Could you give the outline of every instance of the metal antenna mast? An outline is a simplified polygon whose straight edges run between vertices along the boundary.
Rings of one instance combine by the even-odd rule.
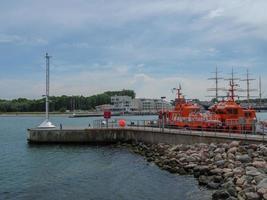
[[[46,59],[46,120],[49,120],[49,91],[50,87],[49,89],[50,85],[50,71],[49,69],[50,65],[49,67],[50,63],[50,57],[52,57],[48,55],[48,54],[47,52],[45,57]]]
[[[261,76],[259,76],[259,99],[260,108],[261,110],[262,101],[261,103],[262,99],[262,91],[261,80]]]
[[[229,80],[229,83],[230,89],[228,90],[230,94],[228,94],[228,98],[229,96],[231,100],[234,101],[234,98],[237,97],[239,97],[234,93],[239,90],[237,88],[239,85],[234,81],[239,80],[239,78],[235,78],[234,75],[235,74],[233,69],[232,67],[231,78],[226,79],[224,80]]]
[[[50,57],[47,52],[45,56],[46,62],[46,95],[45,93],[46,101],[45,99],[46,105],[46,112],[45,117],[46,117],[45,121],[38,126],[38,127],[43,128],[52,128],[56,127],[49,121],[49,95],[50,79],[50,72],[49,68],[51,55]]]

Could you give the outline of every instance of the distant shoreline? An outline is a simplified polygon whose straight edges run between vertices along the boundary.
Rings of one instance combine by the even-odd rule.
[[[45,113],[43,112],[38,113],[40,112],[38,112],[34,113],[36,112],[31,112],[27,113],[21,112],[21,113],[19,112],[15,113],[12,112],[8,113],[0,113],[0,117],[9,117],[24,116],[38,116],[42,117],[40,116],[45,116]],[[71,114],[67,113],[50,113],[51,116],[68,116]]]

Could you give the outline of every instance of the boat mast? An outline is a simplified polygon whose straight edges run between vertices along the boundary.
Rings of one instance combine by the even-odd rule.
[[[215,74],[215,76],[207,79],[210,80],[215,80],[215,88],[209,88],[208,91],[215,91],[215,96],[213,96],[217,99],[215,100],[218,101],[219,95],[219,90],[221,90],[221,88],[219,88],[219,80],[223,79],[224,78],[220,77],[219,76],[218,68],[216,66],[215,72],[211,72]]]
[[[229,97],[231,101],[234,101],[234,98],[238,96],[236,94],[235,96],[235,91],[237,91],[236,87],[240,86],[234,82],[237,80],[239,80],[239,79],[234,77],[234,71],[232,67],[231,78],[226,79],[224,80],[229,80],[229,84],[230,86],[229,90],[228,90],[230,94],[228,94],[228,98]]]
[[[250,73],[249,75],[249,71],[247,68],[246,73],[246,78],[240,81],[246,81],[246,86],[247,98],[247,102],[249,106],[250,104],[250,96],[251,98],[250,92],[255,91],[255,89],[251,89],[250,86],[251,81],[256,80],[249,77]]]
[[[181,85],[180,83],[178,88],[174,88],[171,90],[176,91],[176,101],[180,101],[182,98],[182,93],[181,92],[182,88],[181,90]]]

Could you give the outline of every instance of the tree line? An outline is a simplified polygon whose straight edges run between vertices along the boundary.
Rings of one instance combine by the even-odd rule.
[[[109,91],[99,94],[86,97],[84,96],[68,96],[64,95],[60,96],[50,96],[49,100],[50,100],[49,108],[51,112],[64,112],[67,110],[93,110],[96,106],[104,104],[111,104],[111,97],[116,95],[121,96],[130,96],[135,99],[135,92],[132,90],[122,90],[120,91]],[[37,99],[17,98],[19,99],[8,100],[0,99],[0,112],[45,112],[45,98]]]

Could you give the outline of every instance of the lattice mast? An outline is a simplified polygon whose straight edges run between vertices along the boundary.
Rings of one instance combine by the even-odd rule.
[[[46,103],[45,106],[46,110],[45,117],[45,121],[41,123],[38,127],[43,128],[52,128],[56,127],[49,121],[49,97],[50,81],[50,60],[51,56],[47,55],[49,54],[47,52],[45,56],[46,62],[46,89],[45,100],[46,98],[45,103]]]
[[[219,90],[223,90],[223,88],[219,88],[219,80],[223,80],[223,78],[221,77],[219,77],[219,72],[217,67],[216,66],[215,72],[211,72],[215,74],[215,76],[207,79],[210,80],[214,80],[215,82],[215,88],[209,88],[208,91],[215,91],[215,96],[211,96],[211,97],[215,97],[217,101],[219,97]]]
[[[250,105],[250,101],[251,95],[250,95],[251,93],[249,92],[256,91],[255,89],[251,89],[250,84],[251,86],[251,81],[256,80],[252,78],[250,78],[250,74],[248,68],[246,71],[246,78],[241,80],[241,81],[245,81],[246,83],[246,91],[247,95],[246,96],[248,105],[249,103]]]
[[[183,100],[184,102],[184,98],[183,98],[181,90],[182,90],[181,85],[180,83],[179,86],[180,87],[174,88],[173,87],[172,92],[175,91],[176,93],[175,103],[181,103]]]
[[[229,87],[228,92],[229,92],[228,94],[228,98],[230,98],[230,100],[234,101],[236,96],[237,98],[238,96],[234,93],[239,90],[237,88],[239,85],[235,82],[240,79],[238,78],[237,78],[233,75],[235,74],[233,69],[232,67],[231,77],[227,79],[223,79],[226,80],[230,81],[229,82],[230,89]]]
[[[262,89],[261,80],[261,76],[259,76],[259,104],[261,109],[262,103]]]

